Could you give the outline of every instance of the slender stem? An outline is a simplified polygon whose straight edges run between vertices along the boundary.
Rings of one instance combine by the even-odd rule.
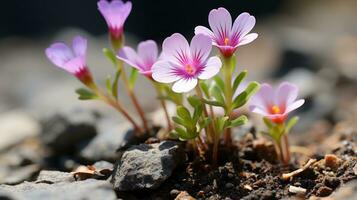
[[[280,155],[280,159],[283,164],[285,164],[284,154],[282,146],[282,141],[280,140],[278,140],[277,143],[279,149]]]
[[[160,102],[165,114],[165,119],[166,117],[168,131],[171,131],[172,130],[172,126],[170,118],[166,104],[165,100],[161,99],[160,98]],[[152,82],[157,92],[159,98],[160,97],[162,96],[162,89],[159,84],[153,81]]]
[[[209,136],[211,137],[213,136],[214,138],[215,135],[213,131],[213,129],[212,124],[208,125],[210,126],[209,128],[205,127],[205,131],[208,138]],[[201,90],[198,84],[195,89],[198,96],[198,97],[202,99],[203,97],[202,91]],[[207,109],[205,105],[203,105],[203,110],[205,118],[206,117],[208,117],[208,113]]]
[[[287,134],[283,134],[284,143],[285,153],[285,161],[284,159],[285,164],[288,164],[290,161],[291,156],[290,155],[289,143],[288,136]]]
[[[149,131],[149,129],[147,121],[145,117],[145,116],[144,112],[139,103],[133,90],[130,88],[129,83],[125,70],[123,66],[123,62],[121,60],[117,60],[118,64],[118,68],[119,67],[121,71],[121,75],[124,83],[125,89],[126,87],[127,92],[133,103],[141,119],[145,130],[148,131]]]
[[[94,84],[93,84],[89,86],[100,98],[101,99],[110,105],[118,111],[123,114],[123,115],[133,126],[136,131],[136,133],[142,133],[143,131],[137,124],[129,114],[117,98],[116,100],[108,96],[100,89]]]
[[[222,59],[224,60],[223,72],[225,80],[225,92],[224,90],[225,95],[226,111],[226,115],[230,118],[231,118],[231,114],[233,110],[232,105],[233,90],[232,87],[232,79],[233,67],[234,56],[230,56],[232,57]],[[230,128],[224,132],[224,139],[226,143],[226,144],[231,145],[232,141],[231,132]]]

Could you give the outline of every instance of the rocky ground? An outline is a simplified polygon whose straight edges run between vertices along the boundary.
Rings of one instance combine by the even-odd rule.
[[[290,136],[293,158],[290,166],[284,167],[277,163],[271,142],[260,134],[261,121],[252,116],[249,124],[234,130],[235,146],[231,149],[221,148],[219,167],[213,168],[208,159],[195,157],[186,144],[175,141],[160,141],[154,138],[136,138],[129,125],[120,116],[99,102],[78,102],[73,91],[80,86],[78,82],[46,61],[43,51],[48,44],[59,38],[67,41],[80,30],[65,31],[53,37],[42,41],[14,38],[0,41],[0,135],[0,199],[23,200],[32,199],[45,200],[90,199],[181,199],[297,199],[301,198],[318,199],[323,198],[340,200],[357,198],[357,169],[356,165],[357,139],[357,62],[356,58],[357,32],[354,20],[356,16],[354,2],[343,4],[329,1],[315,1],[308,7],[296,0],[278,16],[273,16],[258,24],[257,29],[261,36],[255,43],[239,50],[239,69],[248,67],[250,80],[277,82],[283,80],[288,80],[297,84],[307,102],[298,114],[300,121]],[[102,78],[111,72],[110,63],[100,56],[101,48],[106,45],[106,38],[90,38],[88,62],[100,84],[105,82]],[[139,79],[137,90],[144,107],[152,122],[161,126],[162,112],[156,109],[154,90],[144,80]],[[120,94],[125,104],[129,106],[125,93],[121,89]]]

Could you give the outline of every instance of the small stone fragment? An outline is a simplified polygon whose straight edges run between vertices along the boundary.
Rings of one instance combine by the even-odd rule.
[[[244,189],[251,191],[254,189],[249,185],[244,185]]]
[[[39,174],[37,178],[36,183],[46,183],[50,184],[62,182],[74,182],[75,180],[72,174],[67,172],[53,171],[46,170],[42,170]]]
[[[335,171],[336,170],[337,170],[339,166],[340,166],[342,161],[340,161],[342,160],[335,155],[333,154],[326,154],[324,159],[325,163],[325,167],[328,167]]]
[[[235,186],[231,183],[226,183],[225,186],[227,189],[230,189],[234,187]]]
[[[191,196],[185,191],[181,191],[177,196],[175,199],[176,200],[197,200]]]
[[[301,187],[291,186],[290,185],[288,191],[291,193],[299,195],[305,195],[306,191],[306,189]]]
[[[180,191],[176,189],[172,189],[170,192],[170,195],[172,196],[176,196],[181,193],[180,192]]]
[[[185,161],[186,156],[181,146],[177,142],[169,141],[163,141],[163,142],[152,144],[147,144],[135,145],[124,152],[122,158],[116,165],[112,177],[112,181],[115,191],[129,191],[141,189],[157,189],[166,179],[170,177],[174,169],[181,163]]]
[[[333,191],[330,187],[324,186],[321,187],[317,190],[316,195],[320,197],[325,197],[331,194]]]

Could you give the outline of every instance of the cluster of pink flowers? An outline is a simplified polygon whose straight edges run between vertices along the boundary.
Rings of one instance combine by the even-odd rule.
[[[255,26],[256,18],[248,13],[241,13],[233,22],[230,13],[224,8],[213,9],[209,14],[208,19],[210,29],[203,26],[197,26],[194,31],[195,35],[190,42],[180,33],[175,33],[165,39],[162,44],[162,53],[155,41],[151,40],[140,42],[136,49],[124,45],[124,24],[132,9],[131,1],[125,3],[121,0],[100,0],[97,5],[107,24],[114,52],[109,57],[115,64],[119,63],[117,74],[123,70],[123,80],[129,90],[133,89],[129,85],[123,65],[125,63],[135,69],[154,83],[158,82],[163,84],[156,84],[159,97],[162,93],[160,86],[164,84],[172,84],[172,91],[176,93],[187,93],[195,88],[200,101],[205,109],[208,104],[213,111],[212,106],[219,106],[225,112],[223,117],[213,121],[206,134],[212,134],[211,137],[218,137],[221,133],[214,133],[219,127],[221,132],[242,124],[248,119],[244,116],[234,119],[233,114],[234,110],[244,105],[259,88],[259,83],[241,84],[247,72],[242,73],[233,80],[235,56],[238,47],[252,42],[258,37],[258,33],[250,33]],[[77,77],[80,81],[90,88],[107,102],[121,112],[133,123],[134,127],[138,126],[119,102],[116,91],[110,90],[118,88],[107,84],[108,95],[97,89],[86,62],[87,40],[80,36],[73,38],[72,48],[61,42],[53,44],[46,49],[46,55],[52,63]],[[249,111],[262,115],[269,120],[267,124],[271,129],[272,134],[278,134],[280,139],[280,134],[290,128],[285,129],[285,122],[290,112],[305,104],[303,99],[297,99],[298,93],[298,87],[288,82],[282,82],[275,91],[269,84],[262,84],[260,89],[250,101]],[[144,115],[132,91],[128,92],[142,119],[145,129],[148,130]],[[200,79],[203,84],[211,84],[213,91],[211,95],[207,88],[205,98],[202,94],[201,87],[197,85]],[[179,118],[174,118],[179,125],[188,125],[187,132],[195,132],[197,126],[191,122],[183,123]],[[212,46],[218,47],[220,56],[211,56]],[[189,109],[183,108],[182,114],[186,120],[190,118]],[[169,127],[171,127],[171,122],[165,106],[162,101]],[[169,96],[179,95],[172,93],[165,85],[164,89]],[[200,118],[194,118],[204,120],[209,118],[207,110],[205,110],[205,115]],[[176,127],[175,131],[185,134],[184,129]],[[216,86],[211,82],[203,81],[214,77]],[[214,141],[214,148],[218,148],[219,138]],[[217,76],[223,70],[224,81]],[[227,142],[230,131],[224,133]],[[113,84],[118,84],[118,74]],[[220,121],[219,126],[215,126],[214,121]],[[192,133],[184,138],[191,138],[191,135],[200,135]],[[213,149],[213,153],[217,153],[217,149]],[[180,102],[175,104],[182,106]]]

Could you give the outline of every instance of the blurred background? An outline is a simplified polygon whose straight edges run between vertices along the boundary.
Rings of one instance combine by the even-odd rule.
[[[184,0],[177,1],[157,0],[153,1],[133,0],[133,8],[125,26],[127,45],[135,46],[140,40],[153,39],[160,43],[174,32],[179,32],[190,38],[196,25],[208,25],[208,14],[211,9],[223,6],[230,11],[234,19],[242,12],[246,11],[256,16],[257,24],[253,31],[259,33],[259,38],[254,42],[238,49],[238,70],[249,69],[249,80],[274,83],[284,80],[288,80],[299,85],[302,97],[307,98],[307,103],[300,112],[301,122],[297,132],[304,132],[319,122],[327,129],[329,123],[351,118],[350,116],[356,116],[357,46],[357,1],[353,0],[263,0]],[[56,112],[62,112],[79,108],[98,110],[103,115],[115,115],[118,121],[122,118],[100,102],[80,102],[73,91],[81,85],[77,80],[65,72],[53,66],[45,57],[44,50],[47,46],[56,41],[70,42],[77,33],[89,38],[88,63],[98,82],[103,83],[106,76],[114,73],[110,63],[101,53],[102,47],[108,47],[107,28],[104,20],[97,9],[97,0],[63,0],[59,1],[37,0],[26,1],[22,0],[3,1],[0,10],[0,131],[10,133],[12,125],[25,126],[27,119],[30,126],[32,118],[41,119]],[[145,79],[140,77],[136,88],[138,96],[146,110],[150,112],[156,109],[155,93]],[[125,93],[121,91],[121,96],[129,107]],[[22,122],[19,117],[24,117]],[[38,126],[32,124],[32,128]]]

